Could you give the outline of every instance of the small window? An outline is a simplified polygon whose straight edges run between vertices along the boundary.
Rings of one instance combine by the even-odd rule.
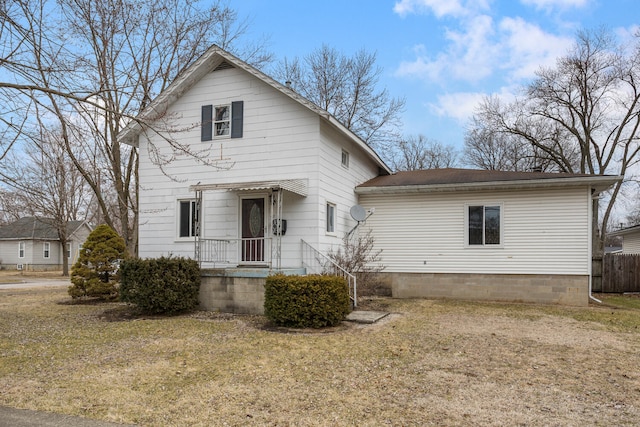
[[[467,219],[468,233],[468,245],[501,245],[501,207],[496,205],[492,206],[477,205],[475,206],[468,206],[468,215]]]
[[[19,242],[19,252],[18,257],[21,258],[25,258],[25,242]]]
[[[230,104],[214,106],[212,105],[203,105],[201,108],[201,141],[210,141],[216,138],[243,138],[243,125],[244,105],[243,101],[235,101]]]
[[[50,243],[48,242],[44,242],[43,245],[43,258],[47,259],[50,258]]]
[[[71,242],[68,242],[66,245],[66,255],[68,259],[71,259],[72,250],[72,246]]]
[[[230,135],[231,122],[231,107],[227,105],[215,107],[214,124],[215,137],[221,137]]]
[[[341,163],[343,167],[348,168],[349,166],[349,154],[347,151],[343,150],[342,151],[342,159]]]
[[[329,233],[335,233],[335,223],[336,209],[336,205],[331,203],[327,203],[326,208],[326,232]]]
[[[195,237],[197,232],[196,230],[198,219],[198,214],[196,206],[196,200],[183,200],[179,202],[179,237],[183,238],[186,237]]]

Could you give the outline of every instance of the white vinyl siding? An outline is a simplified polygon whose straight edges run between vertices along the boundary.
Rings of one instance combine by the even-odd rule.
[[[168,117],[177,117],[174,126],[192,130],[173,134],[178,143],[203,147],[199,128],[190,129],[189,124],[200,121],[202,105],[225,105],[241,99],[244,105],[242,138],[234,139],[213,140],[208,158],[215,165],[204,165],[185,155],[178,156],[169,164],[162,170],[150,161],[149,147],[143,135],[140,140],[140,187],[144,189],[140,198],[140,225],[139,254],[143,257],[157,257],[171,253],[177,256],[193,257],[194,251],[193,239],[177,239],[177,200],[194,198],[195,194],[189,191],[189,186],[197,184],[216,184],[287,179],[304,179],[309,187],[307,197],[285,192],[282,218],[287,220],[287,232],[282,238],[283,266],[300,266],[300,239],[304,238],[311,243],[318,241],[320,231],[324,235],[324,199],[320,197],[318,183],[320,132],[320,118],[293,100],[247,73],[236,68],[209,73],[169,108]],[[249,193],[218,190],[204,192],[202,207],[202,238],[239,239],[239,198]],[[150,133],[154,143],[166,155],[172,154],[165,143]],[[333,158],[333,169],[345,170],[340,165],[340,150]],[[285,264],[285,259],[291,259],[291,263]],[[352,194],[354,185],[349,188]]]
[[[640,230],[636,231],[636,232],[623,235],[623,246],[622,244],[624,254],[640,254]]]
[[[354,190],[356,186],[378,175],[378,168],[359,150],[355,148],[355,144],[347,139],[329,125],[323,122],[320,127],[322,141],[319,152],[319,192],[324,196],[318,200],[318,212],[324,213],[325,209],[324,202],[329,201],[336,204],[335,233],[331,234],[325,232],[320,235],[318,242],[309,242],[319,249],[324,252],[337,249],[343,242],[343,237],[358,223],[351,218],[349,211],[351,207],[359,203],[358,197]],[[349,168],[341,167],[342,152],[348,152]],[[326,230],[326,225],[319,230]],[[321,216],[320,220],[325,221]]]
[[[361,195],[361,203],[366,209],[375,208],[375,213],[367,220],[365,228],[372,229],[376,247],[383,250],[381,257],[386,272],[465,273],[511,274],[559,274],[580,275],[589,274],[590,268],[589,236],[590,230],[588,189],[563,189],[475,192],[432,193],[420,194],[413,193],[374,195]],[[480,250],[471,250],[465,241],[465,208],[470,205],[483,205],[488,201],[501,200],[502,240],[500,247],[483,246]]]

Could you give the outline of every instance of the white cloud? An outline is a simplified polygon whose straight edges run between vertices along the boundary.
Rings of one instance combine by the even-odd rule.
[[[538,9],[543,9],[547,10],[556,9],[564,9],[573,7],[577,8],[586,6],[589,0],[520,0],[523,4],[536,7]]]
[[[491,74],[495,62],[496,46],[491,40],[494,33],[492,18],[486,15],[480,15],[468,20],[466,31],[462,32],[448,30],[445,35],[450,44],[446,50],[438,54],[435,58],[429,56],[424,45],[419,45],[414,48],[416,60],[408,62],[402,62],[396,72],[397,76],[412,76],[427,79],[431,81],[438,81],[442,78],[451,78],[469,81],[477,81]]]
[[[440,18],[446,15],[452,15],[457,16],[464,11],[459,1],[460,0],[401,0],[395,4],[393,11],[402,16],[417,13],[423,13],[431,10],[436,17]]]
[[[456,92],[437,96],[437,102],[429,105],[430,110],[437,116],[442,117],[453,118],[463,125],[467,124],[474,114],[481,102],[489,94],[485,92]],[[518,89],[514,87],[505,86],[500,89],[500,91],[490,95],[497,96],[502,101],[506,103],[513,102],[516,97],[514,92]]]
[[[504,18],[499,25],[502,39],[501,47],[506,55],[506,61],[503,66],[509,73],[511,79],[526,79],[534,77],[536,71],[543,66],[553,66],[558,57],[565,55],[574,42],[573,38],[557,36],[546,32],[539,27],[520,18]]]
[[[465,123],[471,118],[482,99],[487,95],[485,93],[477,92],[460,92],[458,93],[451,93],[438,96],[436,104],[430,104],[429,106],[433,113],[441,117],[448,117],[453,118],[461,123]]]
[[[411,14],[433,13],[438,19],[447,16],[459,17],[467,15],[474,10],[483,10],[488,8],[488,0],[466,0],[463,5],[462,0],[400,0],[394,4],[394,12],[401,16],[405,16]]]
[[[623,46],[627,46],[627,48],[633,50],[634,47],[638,39],[636,35],[640,33],[640,25],[635,24],[630,26],[626,28],[622,27],[617,28],[613,30],[618,39]]]
[[[573,38],[554,35],[545,31],[540,27],[521,18],[505,18],[496,26],[489,15],[479,15],[465,20],[464,31],[449,30],[444,34],[448,43],[441,52],[430,55],[422,44],[414,48],[415,60],[402,62],[396,70],[396,76],[421,78],[430,82],[454,81],[473,83],[495,76],[497,72],[502,73],[504,79],[511,82],[534,78],[536,70],[543,66],[553,66],[557,58],[567,53],[574,42]]]

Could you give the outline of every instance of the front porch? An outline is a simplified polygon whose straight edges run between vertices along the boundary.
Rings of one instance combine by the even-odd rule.
[[[246,268],[229,268],[203,269],[201,273],[201,283],[199,296],[200,306],[203,310],[208,310],[241,314],[264,314],[264,289],[267,276],[274,274],[299,275],[306,275],[306,268],[292,269]]]
[[[219,248],[219,252],[195,251],[200,257],[201,265],[205,266],[218,263],[219,267],[202,267],[201,272],[201,283],[199,297],[201,309],[242,314],[264,314],[264,289],[267,277],[276,274],[295,275],[318,274],[331,274],[343,277],[347,282],[353,307],[357,308],[357,286],[356,277],[342,268],[325,255],[318,251],[306,242],[301,239],[301,256],[302,262],[299,267],[273,268],[270,261],[261,266],[236,265],[228,260],[224,263],[218,260],[214,262],[211,258],[204,258],[205,254],[232,254],[237,252],[222,249],[227,245],[232,245],[236,242],[229,241],[222,244],[217,240],[212,243],[208,243],[203,239],[199,239],[200,245]],[[239,245],[252,245],[256,242],[244,242],[240,238]],[[262,242],[264,247],[270,246]]]
[[[307,194],[307,182],[303,179],[209,184],[200,184],[189,187],[196,194],[192,207],[191,227],[186,220],[184,229],[191,229],[194,245],[194,259],[199,262],[202,272],[200,303],[203,309],[238,313],[263,314],[264,288],[267,276],[275,274],[301,275],[312,274],[332,274],[344,277],[347,281],[353,305],[357,307],[356,278],[303,239],[317,240],[319,223],[316,215],[309,215],[305,205]],[[212,193],[207,199],[203,197],[206,192]],[[292,217],[297,219],[288,222]]]

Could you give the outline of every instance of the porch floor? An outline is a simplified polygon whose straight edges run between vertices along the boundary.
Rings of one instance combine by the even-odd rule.
[[[202,276],[217,277],[233,277],[256,278],[264,278],[274,274],[295,275],[306,275],[306,268],[282,268],[278,269],[265,267],[234,267],[232,268],[202,268]]]

